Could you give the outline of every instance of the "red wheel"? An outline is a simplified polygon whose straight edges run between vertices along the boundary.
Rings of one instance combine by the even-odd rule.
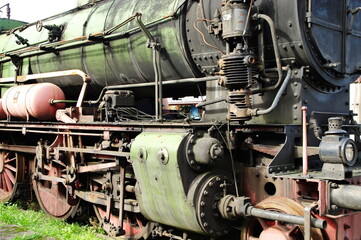
[[[76,211],[78,207],[78,202],[74,205],[70,205],[67,200],[67,190],[66,185],[60,182],[47,180],[37,180],[36,177],[33,181],[33,188],[40,206],[43,211],[51,216],[55,218],[62,219],[67,219],[74,216]],[[49,177],[53,177],[64,178],[66,175],[66,165],[62,162],[58,161],[58,162],[51,161],[48,165],[45,162],[43,166],[39,166],[37,159],[35,159],[34,164],[35,164],[34,169],[39,171],[43,175]]]
[[[125,212],[125,216],[123,220],[123,230],[125,231],[125,235],[122,236],[122,238],[135,240],[136,239],[147,239],[151,232],[154,226],[154,223],[147,220],[139,213]],[[113,207],[110,212],[109,219],[107,220],[106,206],[94,204],[94,210],[96,215],[98,219],[101,224],[107,221],[107,224],[111,224],[115,229],[120,225],[119,213],[118,209]],[[92,185],[93,191],[102,191],[101,185],[97,182],[94,181]],[[107,233],[112,236],[112,231]]]
[[[290,225],[282,222],[262,219],[258,218],[251,218],[242,226],[241,240],[267,240],[271,239],[284,240],[300,240],[304,239],[303,230],[303,226],[294,225]],[[299,204],[291,199],[280,197],[271,197],[264,200],[257,205],[257,207],[263,209],[276,211],[294,215],[303,216],[304,212],[303,207]],[[312,228],[311,231],[311,240],[323,240],[323,238],[321,230]]]
[[[0,151],[0,201],[3,202],[12,201],[18,192],[18,184],[24,181],[24,161],[25,163],[24,157],[20,154],[14,152],[4,151]]]

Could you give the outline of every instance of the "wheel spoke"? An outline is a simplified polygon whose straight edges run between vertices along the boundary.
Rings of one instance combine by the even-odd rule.
[[[264,219],[259,218],[257,219],[263,229],[264,230],[268,229],[270,227],[266,222]]]
[[[15,177],[14,176],[11,172],[10,170],[6,169],[5,168],[5,172],[10,180],[11,180],[11,181],[14,185],[16,181],[15,182]]]
[[[298,231],[300,231],[299,225],[298,227],[297,225],[295,226],[287,232],[288,237],[289,236],[296,235]]]
[[[0,173],[0,189],[3,189],[3,184],[2,175],[5,173]]]
[[[6,192],[8,191],[7,184],[6,186],[5,174],[2,174],[1,178],[2,176],[2,184],[3,182],[2,186],[3,185],[2,189]]]
[[[14,172],[18,171],[16,169],[16,168],[8,164],[5,164],[5,168],[6,168]]]
[[[6,159],[5,162],[5,163],[9,163],[15,161],[16,159],[16,157],[12,157],[14,158],[4,158]]]
[[[13,186],[10,180],[10,177],[6,175],[8,174],[3,174],[5,175],[5,182],[8,190],[10,193],[13,189]]]
[[[44,165],[43,168],[49,172],[50,172],[50,168],[51,169],[49,165]]]

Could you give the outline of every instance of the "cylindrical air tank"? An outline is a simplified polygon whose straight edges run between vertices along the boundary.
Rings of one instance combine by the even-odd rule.
[[[7,116],[16,117],[16,118],[25,119],[29,120],[30,117],[41,120],[51,120],[55,119],[55,114],[58,109],[65,108],[65,104],[61,103],[57,103],[55,104],[51,103],[51,100],[66,100],[63,91],[57,86],[53,84],[49,83],[40,83],[38,84],[34,84],[14,86],[6,91],[2,99],[2,106]]]

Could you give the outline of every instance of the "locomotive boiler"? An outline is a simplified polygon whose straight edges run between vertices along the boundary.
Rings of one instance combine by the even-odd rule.
[[[76,9],[6,31],[0,35],[0,84],[1,88],[0,127],[0,200],[5,201],[31,197],[33,191],[42,210],[53,217],[61,219],[73,218],[91,210],[109,235],[133,239],[166,238],[175,239],[360,239],[361,231],[356,227],[361,220],[360,128],[349,108],[349,85],[359,77],[361,70],[361,55],[356,52],[361,42],[361,0],[329,0],[211,0],[165,0],[161,1],[93,0],[82,1]],[[202,112],[202,119],[192,119],[190,114],[170,112],[164,104],[166,98],[180,98],[186,96],[202,97],[202,101],[195,106]]]

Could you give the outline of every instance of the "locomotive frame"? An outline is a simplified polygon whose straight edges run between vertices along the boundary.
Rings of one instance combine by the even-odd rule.
[[[0,81],[3,91],[0,112],[0,197],[1,201],[11,201],[34,191],[42,210],[54,218],[71,219],[86,206],[92,206],[101,225],[110,236],[123,236],[127,239],[167,238],[176,239],[359,239],[361,232],[355,226],[361,219],[360,209],[361,179],[359,162],[360,130],[348,108],[349,85],[359,75],[361,59],[351,51],[361,42],[360,1],[314,1],[258,0],[180,1],[168,0],[161,2],[99,0],[47,19],[10,30],[0,36],[2,47],[0,58]],[[168,117],[163,111],[163,98],[205,94],[207,100],[196,105],[206,112],[201,120]],[[327,46],[324,38],[333,38],[334,42]]]

